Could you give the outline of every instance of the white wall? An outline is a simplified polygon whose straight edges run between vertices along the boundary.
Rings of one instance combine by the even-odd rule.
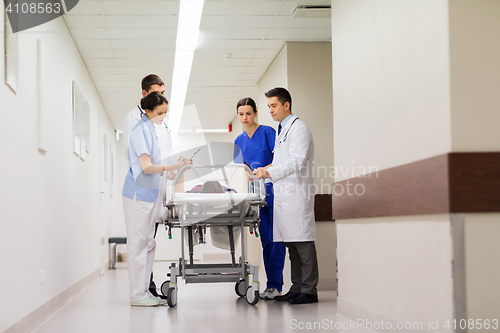
[[[334,104],[334,157],[338,180],[352,177],[351,173],[343,174],[347,169],[374,166],[380,170],[446,153],[451,151],[451,130],[448,8],[448,0],[401,1],[369,0],[332,0],[332,29]],[[450,219],[448,215],[371,218],[348,220],[337,220],[337,229],[339,272],[339,309],[353,316],[362,314],[379,320],[420,321],[427,323],[429,319],[447,319],[453,316],[453,286],[451,276],[451,246]]]
[[[4,301],[0,307],[0,331],[3,331],[51,299],[90,275],[98,272],[100,266],[101,250],[108,247],[101,244],[101,234],[113,229],[106,227],[104,232],[100,231],[99,205],[100,199],[99,176],[99,110],[105,110],[62,18],[58,19],[19,34],[19,93],[16,97],[4,83],[0,84],[0,99],[3,118],[0,124],[0,144],[2,184],[0,209],[2,213],[2,222],[0,226],[0,293]],[[36,54],[37,38],[41,40],[49,56],[49,71],[52,84],[47,91],[53,104],[45,116],[48,120],[47,142],[48,152],[44,157],[37,151]],[[90,153],[83,162],[73,154],[73,141],[71,89],[72,79],[76,81],[90,105],[91,131],[91,142]],[[118,187],[119,181],[115,179],[115,196],[103,205],[103,210],[108,212],[111,220],[103,222],[107,225],[115,224],[112,202],[120,198]],[[105,116],[103,127],[113,151],[117,151],[112,128],[109,119]],[[3,61],[0,67],[0,77],[4,78],[4,66]],[[45,272],[45,282],[41,284],[41,270]],[[0,55],[4,52],[4,44],[0,42]],[[109,197],[109,190],[104,194]],[[3,22],[3,11],[0,17]]]
[[[500,114],[499,110],[500,98],[498,91],[500,84],[500,41],[498,37],[500,33],[500,2],[493,0],[469,1],[455,0],[449,2],[450,56],[452,151],[500,151]],[[465,231],[466,305],[468,318],[496,318],[500,312],[500,288],[497,283],[500,272],[500,262],[498,254],[500,250],[500,214],[483,214],[465,214]]]
[[[278,126],[277,122],[274,121],[271,116],[267,104],[267,99],[264,94],[270,89],[277,87],[289,88],[288,87],[287,58],[287,45],[286,43],[269,67],[266,72],[258,83],[258,95],[254,99],[256,102],[259,113],[258,120],[259,124],[270,126],[276,130]]]
[[[411,1],[332,0],[332,40],[333,56],[335,165],[339,168],[376,166],[380,170],[449,152],[451,147],[448,17],[448,0],[433,0]],[[336,181],[347,178],[339,174]]]
[[[443,323],[453,317],[453,285],[451,264],[452,256],[452,244],[449,215],[427,215],[410,217],[391,217],[364,219],[337,220],[337,236],[338,242],[337,255],[339,263],[338,282],[339,312],[347,314],[356,319],[367,318],[373,321],[388,320],[407,322],[422,322],[427,323],[429,319]],[[357,306],[353,312],[343,307],[344,301]],[[436,332],[445,330],[441,327]]]
[[[334,69],[334,117],[335,167],[342,168],[349,166],[377,166],[380,170],[454,151],[500,151],[499,74],[500,42],[497,37],[500,32],[500,4],[496,1],[450,1],[332,0],[332,30]],[[371,218],[337,221],[339,266],[339,304],[348,304],[344,308],[375,317],[401,321],[426,321],[430,318],[446,319],[453,315],[453,302],[450,228],[451,223],[449,215]],[[500,268],[500,264],[494,254],[498,252],[498,223],[500,214],[465,214],[465,282],[467,317],[471,319],[496,315],[500,310],[498,284],[495,280]],[[340,174],[337,180],[351,177]]]
[[[474,1],[454,0],[449,2],[450,30],[450,58],[452,125],[453,151],[500,151],[500,114],[498,106],[500,105],[500,95],[497,90],[500,85],[500,42],[500,19],[500,2],[495,0],[484,0]]]
[[[497,318],[500,311],[500,289],[498,286],[498,278],[500,274],[500,214],[496,213],[484,213],[482,214],[465,214],[465,260],[466,274],[465,278],[466,284],[467,315],[469,319],[482,319]]]
[[[314,165],[315,173],[314,178],[318,194],[330,194],[334,178],[330,178],[333,164],[333,111],[332,72],[332,54],[331,43],[287,43],[288,88],[292,95],[292,112],[307,124],[312,131],[315,145],[315,152]]]

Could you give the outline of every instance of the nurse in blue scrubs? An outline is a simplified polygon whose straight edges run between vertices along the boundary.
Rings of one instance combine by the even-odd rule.
[[[244,132],[236,138],[235,143],[239,148],[245,164],[249,165],[252,170],[261,167],[266,167],[272,163],[276,132],[271,126],[260,125],[255,122],[257,111],[255,101],[251,98],[247,97],[240,100],[237,104],[237,114],[240,121],[244,128]],[[263,250],[263,256],[267,279],[266,289],[259,296],[264,299],[272,299],[276,296],[281,294],[283,283],[283,270],[286,251],[286,248],[283,242],[273,242],[273,203],[274,199],[272,182],[266,183],[266,206],[260,208],[260,214],[261,222],[259,228]]]

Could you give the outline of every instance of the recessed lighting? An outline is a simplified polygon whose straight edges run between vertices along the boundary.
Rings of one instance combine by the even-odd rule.
[[[199,28],[204,4],[204,0],[181,0],[180,5],[176,41],[176,48],[172,81],[171,100],[169,114],[169,126],[174,134],[178,133],[182,116],[192,64],[195,49],[197,48],[200,32]]]

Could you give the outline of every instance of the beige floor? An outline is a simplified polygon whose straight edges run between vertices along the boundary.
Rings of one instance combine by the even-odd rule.
[[[117,270],[107,270],[105,275],[97,280],[34,330],[35,333],[47,333],[132,332],[180,332],[184,333],[237,332],[292,332],[303,331],[314,332],[318,331],[341,332],[368,332],[357,330],[335,330],[335,323],[347,322],[346,318],[336,315],[336,291],[319,292],[319,304],[291,305],[282,302],[261,300],[254,306],[249,305],[244,298],[240,298],[234,293],[234,283],[186,284],[180,279],[177,307],[171,308],[164,306],[149,308],[130,307],[128,297],[128,278],[126,264],[117,262]],[[155,281],[160,285],[167,270],[167,262],[155,262]],[[314,321],[326,325],[321,329],[307,329],[307,324],[314,325]]]

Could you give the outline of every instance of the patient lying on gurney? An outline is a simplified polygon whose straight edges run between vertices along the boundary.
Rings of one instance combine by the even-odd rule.
[[[223,226],[211,226],[210,229],[211,238],[213,246],[226,250],[230,250],[229,236],[229,232],[227,227]],[[234,189],[227,188],[222,186],[218,181],[206,181],[202,186],[198,185],[185,193],[223,193],[230,192],[237,193]],[[236,247],[239,242],[241,236],[241,232],[240,228],[233,228],[233,232],[235,244]],[[198,237],[193,236],[193,244],[198,246]]]
[[[237,193],[235,189],[229,188],[223,186],[217,181],[206,181],[204,184],[195,186],[191,189],[185,192],[186,193],[229,193],[227,192]]]

